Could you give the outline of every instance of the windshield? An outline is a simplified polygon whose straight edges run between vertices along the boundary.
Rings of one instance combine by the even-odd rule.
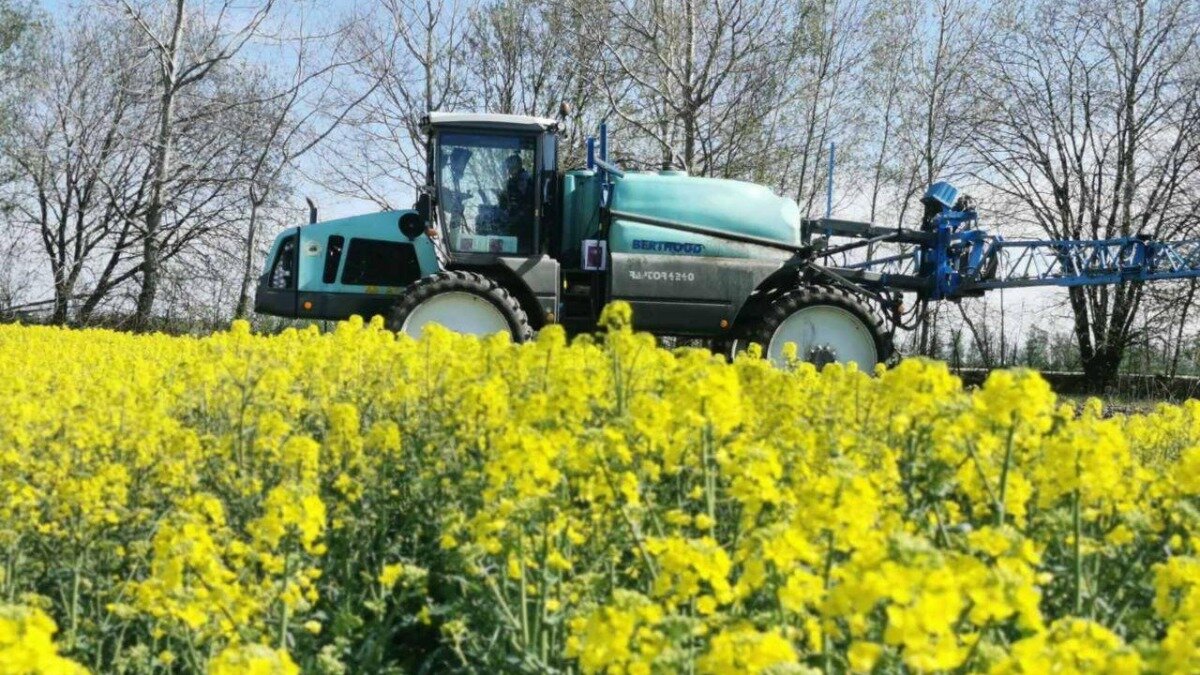
[[[533,248],[535,193],[533,173],[537,138],[465,133],[442,133],[438,147],[438,177],[440,218],[445,225],[451,249],[460,252],[509,253],[527,253]]]

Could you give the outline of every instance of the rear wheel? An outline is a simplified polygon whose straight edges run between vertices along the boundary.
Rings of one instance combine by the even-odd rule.
[[[789,343],[796,344],[796,357],[820,367],[830,363],[856,363],[860,371],[872,372],[876,364],[887,362],[893,355],[894,348],[881,320],[856,296],[841,289],[817,286],[800,288],[786,292],[771,301],[760,320],[747,332],[748,340],[762,345],[764,357],[779,365],[785,364],[784,347]]]
[[[407,288],[402,299],[391,309],[386,326],[391,330],[405,333],[415,338],[422,337],[426,325],[439,324],[452,331],[465,334],[484,335],[507,332],[515,342],[524,342],[533,336],[526,313],[512,294],[493,280],[477,273],[458,271],[449,271],[423,278]]]

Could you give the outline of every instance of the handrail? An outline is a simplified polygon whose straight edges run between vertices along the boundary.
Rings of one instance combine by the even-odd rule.
[[[624,178],[625,176],[624,172],[618,167],[616,165],[599,158],[593,158],[592,163],[604,171],[609,173],[619,178]]]

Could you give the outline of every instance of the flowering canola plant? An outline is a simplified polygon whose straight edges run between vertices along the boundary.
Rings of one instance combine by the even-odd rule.
[[[699,349],[659,349],[651,336],[630,332],[628,306],[615,305],[605,312],[606,333],[568,340],[556,326],[524,345],[433,330],[421,342],[385,331],[378,320],[259,336],[242,323],[204,339],[14,326],[0,330],[0,673],[331,673],[437,671],[602,673],[995,672],[1179,672],[1200,669],[1200,402],[1161,407],[1146,415],[1105,417],[1100,402],[1064,406],[1033,371],[996,371],[980,388],[967,391],[942,363],[912,359],[874,374],[799,363],[776,369],[752,351],[730,363]]]

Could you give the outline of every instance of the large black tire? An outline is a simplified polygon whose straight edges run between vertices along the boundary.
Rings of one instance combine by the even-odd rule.
[[[534,337],[527,314],[513,295],[496,281],[477,273],[462,271],[446,271],[418,280],[405,289],[403,296],[389,311],[386,321],[387,328],[395,332],[401,332],[410,314],[425,301],[437,295],[452,292],[465,292],[479,297],[489,302],[503,315],[509,326],[510,334],[514,342],[524,342]]]
[[[889,363],[894,360],[896,352],[892,341],[882,318],[854,294],[842,288],[827,286],[804,286],[780,294],[771,300],[760,317],[748,326],[744,332],[745,339],[738,342],[753,342],[762,346],[764,357],[768,354],[769,344],[776,331],[785,320],[799,310],[820,305],[832,306],[844,310],[854,316],[869,334],[874,345],[878,363]],[[816,362],[821,365],[820,360],[809,354],[798,354],[799,358]]]

